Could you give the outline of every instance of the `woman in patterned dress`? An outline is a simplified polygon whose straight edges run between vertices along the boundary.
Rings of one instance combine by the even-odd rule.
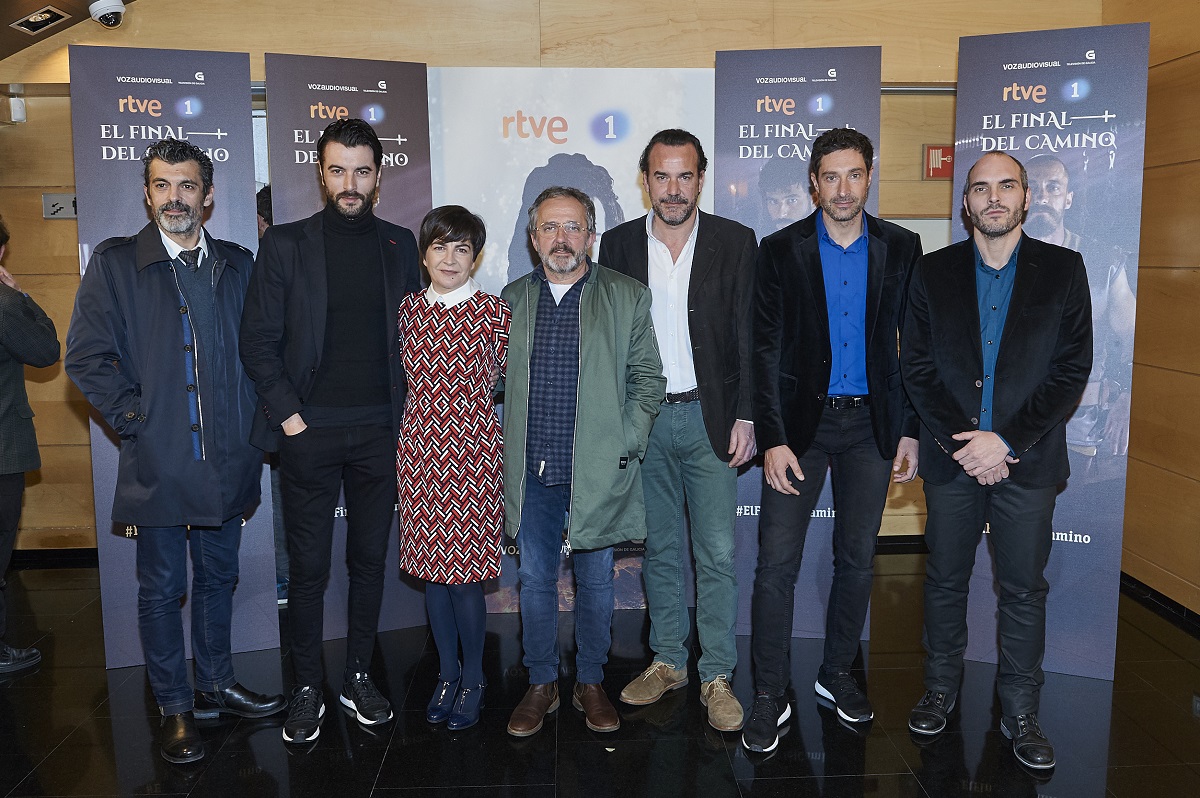
[[[483,220],[459,205],[435,208],[423,219],[418,242],[431,283],[429,289],[406,296],[400,305],[398,325],[408,391],[397,456],[401,527],[401,569],[426,581],[426,606],[440,661],[440,676],[425,716],[432,723],[446,722],[455,731],[478,723],[486,683],[482,669],[486,611],[482,581],[499,576],[503,517],[500,425],[493,405],[493,388],[504,370],[510,311],[503,299],[484,293],[469,274],[486,237]]]

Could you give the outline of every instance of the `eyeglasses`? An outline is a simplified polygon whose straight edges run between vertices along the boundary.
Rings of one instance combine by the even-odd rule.
[[[567,236],[575,236],[585,231],[585,227],[574,221],[562,223],[552,222],[546,222],[536,227],[540,234],[548,237],[556,235],[560,228]]]

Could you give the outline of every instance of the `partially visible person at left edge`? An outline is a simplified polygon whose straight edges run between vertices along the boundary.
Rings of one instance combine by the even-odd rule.
[[[248,442],[255,405],[254,391],[238,359],[238,328],[253,261],[248,249],[216,239],[202,229],[204,209],[213,203],[213,164],[204,152],[188,142],[166,139],[149,146],[144,158],[144,194],[154,220],[134,236],[107,239],[96,247],[81,282],[67,338],[66,371],[120,439],[120,457],[111,518],[136,533],[139,628],[151,686],[161,713],[160,753],[168,762],[185,763],[202,759],[206,750],[193,720],[227,714],[255,718],[274,714],[285,707],[283,696],[254,693],[237,683],[231,660],[230,628],[243,514],[258,502],[263,455]],[[188,685],[180,604],[187,590],[188,547],[192,557],[191,629],[196,691]]]
[[[41,462],[24,381],[24,365],[48,367],[58,360],[60,348],[53,322],[27,293],[23,292],[15,279],[4,267],[0,265],[0,676],[21,672],[38,665],[42,654],[35,648],[15,648],[7,643],[5,588],[4,576],[11,560],[21,513],[26,471],[40,469]],[[4,257],[9,237],[8,229],[0,218],[0,262]]]

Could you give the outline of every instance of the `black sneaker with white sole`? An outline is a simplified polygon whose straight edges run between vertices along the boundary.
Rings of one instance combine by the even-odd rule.
[[[363,725],[370,726],[384,723],[392,719],[393,715],[389,702],[381,694],[367,673],[361,672],[349,675],[343,686],[340,698],[341,703],[355,712],[358,721]]]
[[[287,717],[282,730],[282,735],[285,742],[299,744],[314,742],[320,735],[320,724],[325,712],[322,689],[311,686],[300,686],[293,690]]]
[[[773,751],[779,743],[779,729],[791,716],[791,706],[784,696],[776,697],[764,692],[756,693],[750,716],[743,727],[742,744],[750,751],[761,753]]]
[[[867,697],[853,677],[848,671],[834,671],[821,668],[814,686],[815,693],[834,703],[838,714],[843,719],[852,723],[863,723],[873,719],[873,710]]]

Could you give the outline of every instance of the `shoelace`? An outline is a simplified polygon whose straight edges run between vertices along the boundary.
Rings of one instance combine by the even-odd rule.
[[[755,717],[770,714],[775,714],[777,711],[776,701],[773,697],[764,693],[756,695],[752,711],[752,717]]]
[[[365,703],[370,704],[384,701],[382,696],[367,674],[355,674],[351,680],[356,701],[354,702],[357,704]]]
[[[304,690],[298,694],[293,698],[291,714],[295,719],[300,720],[317,717],[320,700],[315,690]]]

